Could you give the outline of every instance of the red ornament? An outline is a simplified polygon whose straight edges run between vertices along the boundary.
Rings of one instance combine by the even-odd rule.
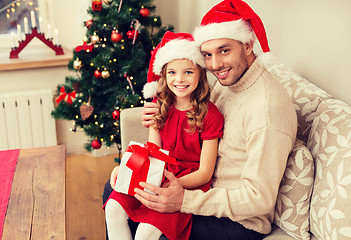
[[[116,120],[119,120],[120,115],[120,111],[116,110],[115,109],[112,113],[112,117]]]
[[[101,141],[96,139],[92,141],[91,144],[92,148],[95,149],[100,149],[102,145]]]
[[[93,0],[92,5],[92,9],[95,11],[101,11],[102,6],[102,2],[99,0]]]
[[[149,9],[145,8],[142,8],[142,10],[141,8],[139,12],[142,17],[148,17],[150,13]]]
[[[100,71],[98,69],[94,72],[94,76],[97,78],[101,78],[101,74],[102,75]]]
[[[115,43],[121,41],[122,37],[122,33],[121,35],[118,31],[114,30],[112,30],[111,37],[111,41]]]
[[[128,38],[128,39],[133,40],[135,37],[135,40],[138,36],[138,31],[134,30],[136,29],[133,29],[129,30],[126,34]]]
[[[89,29],[93,23],[93,21],[91,18],[89,21],[88,19],[85,23],[85,26]]]

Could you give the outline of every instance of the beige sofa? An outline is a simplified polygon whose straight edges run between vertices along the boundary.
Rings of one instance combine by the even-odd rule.
[[[298,132],[295,147],[288,160],[286,171],[282,180],[277,201],[273,231],[264,239],[269,240],[315,239],[326,240],[338,240],[351,239],[351,208],[347,206],[351,198],[351,107],[333,97],[282,65],[269,68],[273,75],[279,76],[280,82],[290,95],[298,115]],[[146,143],[148,130],[141,125],[141,114],[142,108],[123,109],[121,116],[122,149],[125,150],[130,140]]]

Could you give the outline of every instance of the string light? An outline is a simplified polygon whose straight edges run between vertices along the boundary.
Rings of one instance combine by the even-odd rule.
[[[100,124],[96,121],[95,124],[96,125]]]
[[[74,117],[77,119],[80,117],[77,115]]]

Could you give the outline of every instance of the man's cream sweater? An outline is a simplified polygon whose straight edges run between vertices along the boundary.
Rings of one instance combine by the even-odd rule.
[[[208,216],[226,217],[238,222],[247,228],[266,234],[271,231],[271,226],[274,216],[274,211],[279,185],[285,169],[288,156],[294,146],[297,128],[297,119],[295,110],[287,93],[260,63],[256,60],[238,82],[229,87],[225,87],[216,82],[212,94],[212,100],[225,117],[224,134],[219,143],[217,164],[213,179],[212,188],[207,192],[185,190],[182,208],[182,212]]]

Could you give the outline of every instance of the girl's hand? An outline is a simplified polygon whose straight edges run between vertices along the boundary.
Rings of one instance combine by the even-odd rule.
[[[113,190],[114,189],[115,189],[116,182],[120,166],[116,166],[113,170],[111,174],[110,180],[110,184]]]
[[[158,109],[156,107],[156,103],[150,102],[145,102],[144,105],[142,115],[142,125],[147,128],[154,124],[153,116],[158,112]]]

